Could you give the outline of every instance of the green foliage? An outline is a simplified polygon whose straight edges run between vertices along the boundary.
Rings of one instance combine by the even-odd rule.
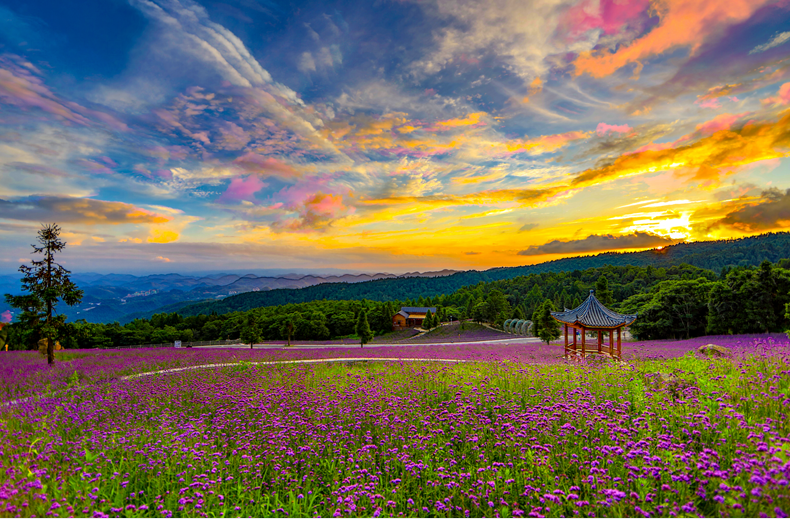
[[[666,268],[613,266],[559,273],[544,273],[466,286],[452,293],[422,300],[437,308],[431,328],[450,315],[501,325],[507,318],[532,318],[534,335],[540,336],[540,313],[547,299],[574,308],[604,279],[614,301],[610,307],[623,313],[640,314],[631,330],[641,339],[662,339],[701,335],[705,333],[750,333],[783,330],[790,328],[786,305],[790,303],[790,271],[765,263],[759,269],[740,267],[730,269],[722,281],[713,272],[686,265],[679,265]],[[392,328],[392,316],[403,306],[416,305],[416,301],[318,300],[303,303],[261,307],[241,312],[181,316],[173,312],[156,314],[150,319],[136,319],[123,326],[116,323],[104,325],[79,321],[61,326],[56,337],[68,348],[87,348],[191,340],[240,339],[248,315],[254,315],[262,340],[324,340],[354,335],[359,315],[365,310],[371,334],[389,333]],[[10,348],[34,344],[38,337],[31,329],[14,324],[8,327]]]
[[[556,311],[555,307],[551,300],[546,300],[538,311],[538,315],[539,329],[538,336],[548,344],[553,340],[560,338],[560,327],[558,322],[551,316],[551,312]]]
[[[708,296],[715,283],[703,278],[692,280],[670,281],[662,282],[655,286],[649,294],[640,294],[625,302],[623,306],[630,311],[638,312],[639,317],[631,327],[632,332],[641,339],[646,340],[666,338],[687,338],[706,334]]]
[[[240,338],[243,343],[249,343],[251,349],[255,342],[259,342],[261,339],[261,334],[253,315],[248,315],[244,325],[240,332]]]
[[[431,311],[432,310],[428,310],[425,318],[423,321],[422,328],[428,330],[432,329],[436,326],[433,315]]]
[[[595,294],[598,300],[606,306],[613,304],[613,299],[612,292],[609,290],[608,281],[605,275],[601,275],[596,282],[596,289]]]
[[[360,340],[360,346],[363,347],[367,343],[373,338],[373,332],[371,331],[367,317],[367,312],[363,309],[359,314],[356,325],[355,331],[358,336]]]
[[[27,294],[16,296],[6,293],[5,298],[7,305],[23,310],[19,318],[19,325],[30,332],[27,339],[48,338],[47,356],[49,365],[54,363],[54,343],[57,336],[57,331],[65,321],[65,315],[53,315],[60,300],[72,307],[82,301],[83,292],[69,279],[70,272],[55,261],[54,256],[64,249],[67,244],[60,239],[61,228],[56,224],[46,224],[38,232],[38,241],[42,246],[33,245],[33,253],[45,255],[42,260],[32,260],[30,266],[24,264],[18,268],[23,275],[22,288]]]
[[[484,310],[484,319],[491,324],[500,324],[506,319],[507,319],[511,311],[511,307],[502,291],[498,289],[493,289],[488,294],[486,298]]]
[[[758,333],[783,331],[790,324],[790,320],[785,314],[785,307],[790,301],[790,270],[774,267],[767,261],[762,263],[758,269],[740,268],[731,270],[725,279],[719,282],[712,288],[708,304],[708,331],[715,334],[722,333]]]

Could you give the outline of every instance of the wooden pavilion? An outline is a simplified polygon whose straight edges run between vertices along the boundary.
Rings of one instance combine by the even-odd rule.
[[[597,332],[597,354],[606,354],[616,359],[621,360],[621,329],[633,323],[639,315],[620,314],[605,307],[594,295],[594,291],[590,289],[590,295],[580,306],[571,310],[566,309],[562,312],[552,312],[551,314],[554,319],[564,325],[565,347],[564,354],[566,358],[570,355],[580,355],[584,359],[588,350],[586,340],[587,332]],[[581,333],[580,345],[577,345],[577,330]],[[604,342],[604,335],[608,332],[608,346]],[[573,335],[573,341],[569,343],[569,329]],[[616,330],[616,344],[613,338]]]

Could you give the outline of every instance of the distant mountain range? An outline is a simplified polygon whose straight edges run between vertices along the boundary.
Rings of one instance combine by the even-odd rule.
[[[353,285],[331,284],[321,284],[297,290],[274,290],[263,293],[246,293],[216,301],[187,304],[183,303],[162,308],[158,312],[177,312],[185,316],[215,312],[219,314],[265,306],[271,306],[325,299],[344,300],[357,300],[366,299],[379,301],[398,300],[403,301],[442,294],[450,294],[464,286],[546,272],[562,272],[601,267],[606,265],[621,266],[628,265],[660,268],[684,263],[720,273],[723,268],[757,266],[764,260],[775,262],[790,257],[790,232],[779,232],[737,239],[684,243],[646,251],[625,253],[611,252],[588,256],[566,258],[527,266],[495,268],[483,271],[470,270],[430,279],[417,278],[381,279]],[[141,318],[149,314],[137,314]]]
[[[293,274],[274,276],[219,274],[207,276],[192,276],[177,274],[138,276],[119,274],[73,274],[72,279],[86,293],[79,307],[58,306],[71,320],[85,319],[91,322],[128,322],[135,318],[147,318],[156,313],[177,311],[183,315],[194,315],[213,312],[224,313],[259,307],[324,299],[347,300],[405,300],[451,293],[464,286],[538,273],[581,270],[609,265],[653,266],[657,268],[685,263],[719,273],[723,267],[755,266],[766,259],[773,262],[790,257],[790,232],[780,232],[739,239],[685,243],[641,252],[627,253],[610,252],[589,256],[566,258],[528,266],[495,268],[483,271],[461,271],[413,272],[401,275],[387,274],[352,274],[320,276]],[[0,293],[20,293],[19,276],[0,276]],[[4,303],[0,303],[0,313],[9,308]]]
[[[380,279],[447,276],[458,272],[452,269],[432,272],[411,272],[399,275],[387,273],[367,274],[350,274],[319,276],[315,275],[287,274],[280,276],[257,276],[253,274],[219,274],[207,276],[191,276],[174,273],[139,276],[119,274],[73,273],[71,278],[84,292],[83,302],[75,308],[60,304],[58,310],[66,314],[69,320],[85,319],[91,322],[128,322],[127,315],[154,310],[164,306],[179,303],[221,299],[228,296],[249,292],[267,291],[277,289],[298,289],[324,283],[357,283]],[[20,276],[16,275],[1,275],[0,280],[0,293],[21,294]],[[0,313],[11,308],[0,302]]]

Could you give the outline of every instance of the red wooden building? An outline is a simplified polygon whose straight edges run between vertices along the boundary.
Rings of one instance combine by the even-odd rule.
[[[392,317],[393,331],[411,328],[420,327],[422,324],[426,316],[428,311],[431,311],[432,315],[436,316],[436,307],[401,307],[400,311]]]

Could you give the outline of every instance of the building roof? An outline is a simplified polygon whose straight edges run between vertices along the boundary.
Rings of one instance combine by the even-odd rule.
[[[436,313],[436,307],[402,307],[398,313],[402,315],[407,318],[424,318],[429,310],[434,316]]]
[[[559,322],[575,326],[582,326],[586,328],[617,328],[623,326],[629,325],[636,320],[638,314],[620,314],[605,307],[595,296],[593,290],[590,290],[590,296],[579,306],[571,310],[566,310],[562,312],[551,312],[552,317]]]

